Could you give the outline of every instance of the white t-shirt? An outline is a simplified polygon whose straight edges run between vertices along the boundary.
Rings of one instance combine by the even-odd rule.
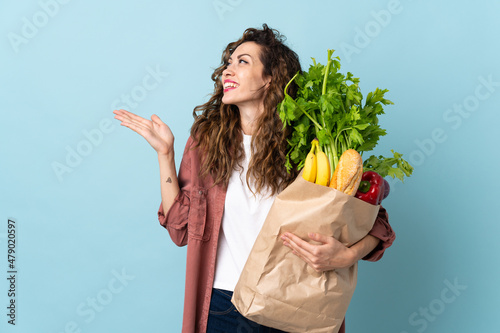
[[[215,288],[233,291],[254,243],[274,200],[275,196],[268,196],[267,193],[253,195],[247,185],[246,178],[246,174],[251,155],[251,135],[244,135],[243,140],[245,152],[245,159],[243,163],[243,172],[240,170],[233,171],[229,181],[226,196],[221,230],[219,234],[219,240],[213,288]]]

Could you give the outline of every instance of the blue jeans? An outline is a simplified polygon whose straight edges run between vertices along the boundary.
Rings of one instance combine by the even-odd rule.
[[[232,293],[233,292],[214,288],[212,290],[207,329],[206,333],[285,333],[285,332],[258,324],[245,318],[239,313],[231,302]]]

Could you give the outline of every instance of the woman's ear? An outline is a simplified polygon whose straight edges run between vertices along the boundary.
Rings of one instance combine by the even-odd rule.
[[[265,85],[266,89],[268,89],[272,80],[272,78],[273,77],[269,76],[267,77],[266,77],[265,81]]]

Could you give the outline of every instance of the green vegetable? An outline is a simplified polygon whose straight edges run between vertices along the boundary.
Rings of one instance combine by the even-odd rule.
[[[278,106],[279,114],[284,126],[288,126],[294,129],[288,142],[289,146],[286,164],[288,172],[295,164],[299,170],[303,168],[311,140],[317,138],[321,147],[328,157],[332,174],[336,167],[339,159],[343,152],[348,149],[356,149],[361,155],[367,151],[371,151],[377,144],[380,136],[386,135],[386,131],[378,125],[378,116],[384,113],[383,106],[394,103],[383,97],[388,90],[377,89],[368,94],[364,102],[359,87],[359,78],[355,78],[349,71],[346,75],[337,72],[340,68],[340,57],[332,58],[334,50],[328,50],[328,61],[326,66],[319,63],[312,57],[313,63],[307,72],[297,73],[284,88],[285,98]],[[413,169],[398,153],[394,153],[394,158],[389,159],[381,156],[377,159],[373,155],[368,159],[371,170],[375,171],[384,177],[388,175],[402,179],[403,175],[409,176]],[[299,89],[294,100],[287,92],[288,87],[294,80]]]
[[[406,161],[402,159],[402,155],[392,150],[391,151],[395,157],[389,158],[382,156],[377,157],[373,155],[364,161],[363,166],[363,171],[375,171],[383,177],[390,176],[393,178],[398,178],[403,181],[405,176],[409,177],[413,171],[413,167]]]

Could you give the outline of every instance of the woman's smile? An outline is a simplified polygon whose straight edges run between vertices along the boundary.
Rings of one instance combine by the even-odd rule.
[[[230,90],[236,89],[239,85],[237,82],[230,80],[226,79],[228,80],[224,80],[224,92],[226,92]]]

